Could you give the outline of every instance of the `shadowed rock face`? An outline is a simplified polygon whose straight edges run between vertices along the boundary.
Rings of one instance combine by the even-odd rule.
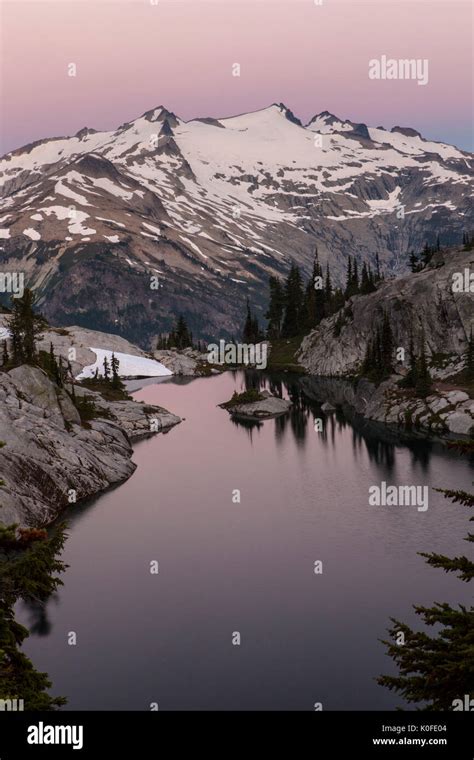
[[[439,354],[445,355],[445,367],[432,367],[432,375],[440,378],[448,376],[461,368],[462,356],[466,349],[470,330],[474,325],[474,293],[467,292],[453,293],[453,275],[469,268],[474,272],[474,252],[450,251],[434,255],[429,267],[421,272],[385,282],[372,294],[353,297],[339,313],[324,321],[303,340],[298,357],[299,361],[311,374],[330,376],[344,376],[357,373],[364,358],[368,342],[372,336],[374,326],[380,324],[384,311],[388,314],[396,346],[404,347],[407,354],[411,332],[413,332],[416,348],[423,327],[429,357]],[[339,332],[334,328],[341,312],[344,316],[344,322]]]
[[[429,267],[421,272],[384,283],[373,294],[353,297],[339,313],[324,321],[303,340],[298,356],[299,361],[314,378],[305,378],[301,381],[308,386],[308,390],[320,400],[348,406],[369,419],[423,434],[460,437],[473,435],[474,429],[474,402],[465,391],[446,388],[433,393],[425,399],[414,398],[400,391],[396,383],[406,371],[408,359],[395,365],[396,374],[377,387],[363,378],[354,384],[343,379],[357,374],[364,359],[368,341],[372,338],[374,327],[381,322],[384,310],[388,315],[396,346],[404,348],[407,358],[411,331],[414,338],[415,350],[423,329],[425,336],[425,347],[432,377],[441,380],[456,374],[464,367],[464,357],[470,332],[474,327],[474,292],[453,292],[453,275],[474,270],[474,252],[451,251],[435,255]],[[336,327],[340,313],[344,315],[344,323]]]
[[[78,501],[91,497],[112,485],[127,479],[135,471],[135,464],[131,461],[132,449],[130,440],[140,436],[169,429],[181,420],[160,407],[145,406],[134,401],[106,402],[97,394],[76,387],[76,394],[85,393],[93,398],[97,407],[107,415],[107,419],[98,418],[90,421],[86,427],[82,425],[77,411],[67,391],[56,387],[41,369],[24,365],[6,373],[0,374],[0,521],[6,524],[14,522],[29,526],[43,526],[49,524],[60,514],[70,508],[68,494],[71,488],[76,491]],[[151,419],[157,420],[153,428]]]

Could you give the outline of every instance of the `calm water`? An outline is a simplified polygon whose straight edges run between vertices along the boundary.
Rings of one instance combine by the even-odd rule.
[[[281,391],[296,400],[292,415],[252,427],[235,424],[218,404],[246,386],[243,372],[190,381],[174,380],[149,384],[134,394],[138,399],[164,406],[186,420],[168,433],[136,443],[133,456],[138,468],[129,481],[70,514],[70,534],[63,557],[70,566],[63,577],[65,585],[43,613],[21,607],[20,620],[36,630],[24,647],[38,669],[49,672],[54,694],[67,696],[69,709],[147,710],[156,701],[160,710],[240,709],[309,710],[319,701],[325,710],[392,709],[402,701],[375,683],[376,675],[393,670],[379,638],[384,636],[390,615],[413,623],[412,604],[438,601],[469,602],[471,592],[460,581],[426,565],[415,552],[425,550],[453,554],[466,552],[467,512],[431,490],[429,510],[419,513],[415,507],[374,507],[368,505],[368,487],[381,482],[471,489],[472,470],[466,460],[427,443],[406,444],[385,442],[365,424],[360,430],[339,413],[327,416],[323,433],[314,432],[314,416],[325,416],[301,394],[297,380]],[[77,632],[77,646],[66,643],[69,631]],[[241,504],[232,503],[233,489],[241,489]],[[314,561],[323,561],[323,574],[314,574]],[[151,561],[159,561],[159,575],[150,574]],[[241,646],[232,646],[232,633],[241,634]]]

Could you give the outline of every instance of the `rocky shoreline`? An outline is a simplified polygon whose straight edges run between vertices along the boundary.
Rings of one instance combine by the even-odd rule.
[[[99,394],[75,385],[75,396],[87,396],[94,404],[97,416],[86,422],[82,421],[67,389],[57,387],[39,367],[23,365],[7,372],[0,373],[0,522],[6,524],[17,523],[23,526],[36,527],[47,526],[76,503],[90,498],[130,477],[137,467],[132,461],[132,442],[144,436],[167,431],[180,422],[180,418],[160,407],[148,405],[131,400],[107,401]]]
[[[366,418],[413,434],[439,438],[474,437],[474,401],[471,387],[459,381],[465,366],[469,335],[474,328],[474,309],[473,294],[469,291],[456,291],[453,286],[456,275],[473,266],[474,251],[449,250],[436,253],[428,266],[419,272],[383,282],[374,293],[352,297],[340,311],[323,321],[302,341],[297,358],[308,374],[306,378],[317,378],[320,401],[347,405]],[[373,336],[374,325],[380,325],[384,314],[388,317],[393,337],[394,352],[404,353],[405,359],[395,361],[392,375],[378,385],[360,376],[369,341]],[[416,397],[414,391],[398,385],[408,372],[410,338],[418,348],[420,337],[424,336],[427,364],[432,380],[432,389],[425,398]]]
[[[309,397],[323,404],[328,403],[335,407],[349,407],[352,411],[370,421],[381,423],[399,434],[441,440],[471,438],[474,434],[474,401],[469,398],[468,394],[458,390],[449,390],[432,394],[425,399],[417,398],[400,389],[396,383],[397,378],[393,377],[378,386],[364,379],[351,381],[347,379],[316,376],[306,376],[301,379],[302,386]]]

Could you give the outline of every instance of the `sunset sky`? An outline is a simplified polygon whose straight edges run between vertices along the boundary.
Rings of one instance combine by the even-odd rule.
[[[274,102],[284,102],[304,122],[323,110],[374,126],[413,126],[425,136],[472,150],[472,10],[469,2],[438,0],[361,0],[323,0],[320,6],[312,0],[61,0],[55,2],[2,0],[1,81],[1,154],[42,137],[73,134],[85,125],[101,130],[114,128],[161,103],[184,119],[208,116],[220,117],[262,108]],[[425,87],[412,80],[369,80],[368,61],[383,55],[393,58],[417,58],[429,60],[429,82]],[[67,76],[69,63],[77,64],[77,77]],[[241,64],[241,77],[231,76],[233,63]]]

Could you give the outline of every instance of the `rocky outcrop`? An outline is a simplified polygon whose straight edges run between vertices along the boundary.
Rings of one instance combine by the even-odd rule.
[[[230,403],[220,405],[227,409],[232,416],[252,420],[263,420],[279,416],[288,412],[292,405],[291,401],[271,395],[268,391],[264,390],[259,393],[261,399],[254,401],[234,404]]]
[[[371,294],[352,297],[341,311],[324,321],[303,340],[297,358],[310,374],[329,376],[340,376],[357,375],[364,358],[368,341],[372,338],[374,326],[381,323],[383,312],[387,312],[394,337],[395,346],[404,348],[407,357],[411,331],[416,342],[424,329],[427,350],[433,377],[443,378],[453,374],[462,368],[462,355],[465,351],[471,326],[474,330],[474,292],[453,292],[453,274],[463,274],[466,268],[474,272],[474,251],[444,251],[435,255],[428,267],[421,272],[385,282]],[[402,375],[407,363],[399,362],[398,369]]]
[[[186,376],[202,376],[210,373],[210,367],[208,363],[208,355],[191,348],[187,348],[182,350],[157,350],[152,353],[154,359],[158,361],[171,371],[173,375]]]
[[[149,406],[132,401],[108,402],[96,394],[76,386],[75,395],[86,394],[93,398],[98,416],[82,424],[77,410],[66,389],[58,389],[40,368],[27,366],[22,366],[5,373],[0,373],[0,522],[7,524],[14,522],[28,526],[45,526],[71,507],[71,503],[92,497],[105,489],[130,477],[136,466],[131,460],[132,452],[131,439],[157,432],[165,432],[181,420],[162,408]]]
[[[65,328],[59,328],[48,326],[43,331],[37,342],[37,350],[49,352],[51,343],[56,357],[61,356],[65,362],[69,360],[75,378],[79,375],[84,368],[95,363],[97,355],[91,350],[91,346],[97,348],[138,357],[148,358],[151,356],[147,352],[117,334],[92,330],[77,326],[72,326]],[[10,318],[9,314],[0,314],[0,344],[9,334],[8,326]]]
[[[425,399],[415,398],[413,394],[398,387],[396,383],[397,378],[394,376],[377,386],[363,378],[356,381],[352,381],[339,378],[303,377],[300,381],[306,396],[322,404],[322,412],[328,412],[335,407],[347,408],[367,419],[384,424],[396,429],[400,434],[419,435],[424,437],[449,438],[473,437],[474,433],[474,401],[464,392],[457,390],[434,393]]]
[[[319,376],[315,382],[305,378],[302,382],[318,394],[319,401],[340,405],[347,405],[366,418],[393,426],[401,430],[428,435],[459,437],[474,435],[474,400],[461,388],[456,388],[456,376],[464,367],[468,338],[474,326],[474,292],[469,291],[469,272],[474,272],[474,251],[445,251],[435,254],[429,266],[419,273],[383,283],[371,294],[353,297],[338,313],[325,320],[303,340],[297,358],[310,375]],[[374,327],[381,324],[384,312],[388,315],[396,349],[405,348],[405,360],[395,364],[395,374],[377,386],[363,378],[357,380],[366,352],[368,342],[373,338]],[[407,371],[410,337],[413,333],[415,348],[423,331],[430,372],[434,380],[432,394],[425,399],[415,397],[413,391],[399,387],[398,382]],[[452,286],[456,275],[462,275],[468,287],[459,292]]]

